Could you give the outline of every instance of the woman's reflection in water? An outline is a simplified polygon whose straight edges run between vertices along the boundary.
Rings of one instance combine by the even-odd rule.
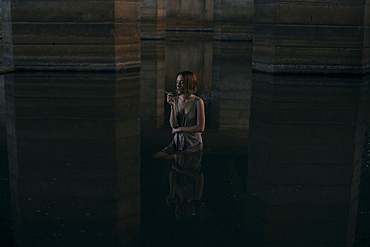
[[[172,163],[172,169],[169,174],[170,192],[166,199],[166,203],[168,207],[174,207],[175,213],[175,217],[179,220],[188,218],[195,215],[195,209],[194,200],[200,200],[203,192],[204,178],[201,166],[202,152],[183,152],[173,155],[174,159]]]

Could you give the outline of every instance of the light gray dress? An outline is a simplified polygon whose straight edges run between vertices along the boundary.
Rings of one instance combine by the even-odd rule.
[[[201,132],[176,132],[173,137],[173,141],[165,148],[162,151],[166,153],[173,153],[185,151],[193,152],[197,152],[203,149],[203,144]],[[175,107],[178,126],[187,126],[185,127],[193,126],[197,124],[197,105],[200,98],[198,97],[194,99],[194,102],[189,112],[185,114],[180,113],[178,107],[178,95],[175,98],[176,109]]]

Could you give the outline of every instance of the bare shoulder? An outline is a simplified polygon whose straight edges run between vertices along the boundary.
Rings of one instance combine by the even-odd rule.
[[[200,103],[204,104],[204,102],[202,98],[198,96],[195,97],[199,100],[197,101],[202,102]]]
[[[197,101],[198,101],[197,107],[200,108],[198,107],[204,108],[204,102],[202,98],[201,97],[197,97]]]

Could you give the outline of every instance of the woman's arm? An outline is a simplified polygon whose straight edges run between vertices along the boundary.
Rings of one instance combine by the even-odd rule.
[[[202,99],[200,97],[197,103],[197,124],[193,126],[180,126],[176,128],[175,126],[175,128],[171,126],[173,129],[172,133],[181,132],[204,132],[205,126],[205,112],[204,103]]]
[[[170,112],[169,123],[172,128],[176,128],[177,126],[177,125],[176,108],[175,110],[176,106],[174,95],[172,93],[168,93],[167,96],[167,102],[169,103],[170,107]]]
[[[170,117],[169,118],[169,123],[172,128],[176,128],[177,126],[177,122],[176,113],[175,106],[173,105],[171,105]]]

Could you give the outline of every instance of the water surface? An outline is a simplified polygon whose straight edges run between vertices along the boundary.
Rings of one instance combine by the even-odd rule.
[[[369,131],[365,132],[369,117],[369,79],[322,76],[272,75],[251,73],[251,44],[247,42],[217,42],[206,36],[193,37],[173,35],[162,41],[142,41],[142,71],[108,73],[22,72],[2,75],[1,132],[1,243],[5,246],[350,246],[367,246],[370,233],[368,192],[369,176]],[[168,122],[169,108],[165,101],[164,90],[173,90],[176,73],[182,70],[193,70],[201,83],[199,93],[206,103],[206,130],[203,135],[204,149],[200,165],[204,180],[201,199],[194,201],[195,214],[188,218],[177,220],[173,207],[166,206],[166,198],[169,193],[169,177],[174,161],[153,159],[153,154],[167,145],[172,137]]]

